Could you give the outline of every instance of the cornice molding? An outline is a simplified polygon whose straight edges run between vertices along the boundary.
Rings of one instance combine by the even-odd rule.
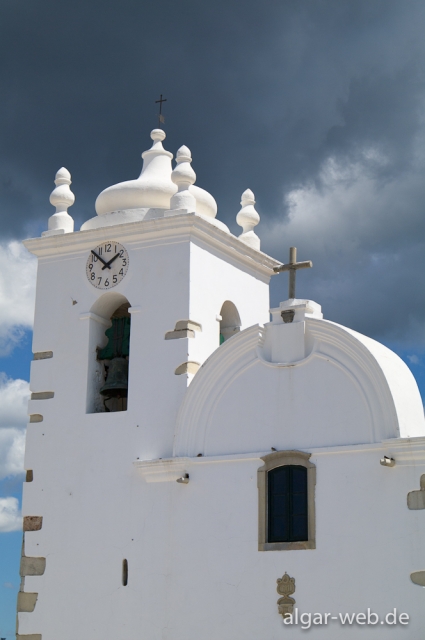
[[[274,267],[280,265],[278,261],[263,253],[248,246],[234,236],[212,225],[201,217],[193,213],[133,222],[109,227],[104,227],[71,233],[24,240],[24,244],[29,251],[40,258],[63,257],[71,257],[76,254],[87,251],[99,242],[106,241],[112,238],[118,242],[124,242],[133,248],[166,244],[188,241],[192,241],[221,255],[239,266],[255,271],[264,280],[269,280],[273,272]]]

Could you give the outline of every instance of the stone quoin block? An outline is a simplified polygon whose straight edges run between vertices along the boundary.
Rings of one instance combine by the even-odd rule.
[[[17,610],[19,612],[33,612],[35,608],[36,602],[38,597],[38,593],[20,592],[18,593]]]
[[[39,576],[44,574],[46,565],[46,557],[30,557],[24,556],[21,558],[20,571],[20,576]]]
[[[31,423],[39,423],[43,421],[43,416],[40,414],[32,414],[28,417],[30,418],[29,421]]]
[[[54,396],[54,392],[50,391],[45,391],[47,392],[33,392],[31,395],[31,400],[39,400],[52,399]]]
[[[42,352],[35,352],[33,355],[33,360],[37,360],[48,359],[53,357],[53,352],[51,351],[44,351]]]
[[[24,516],[23,521],[23,531],[26,532],[33,531],[37,531],[41,529],[42,527],[43,516]]]
[[[423,474],[420,479],[420,489],[415,491],[409,492],[407,496],[407,504],[409,509],[414,510],[421,510],[425,509],[425,474]]]

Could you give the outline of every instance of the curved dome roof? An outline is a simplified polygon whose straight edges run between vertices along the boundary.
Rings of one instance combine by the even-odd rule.
[[[123,182],[108,187],[99,194],[95,204],[97,214],[102,215],[118,211],[124,211],[130,209],[152,208],[165,210],[170,209],[170,199],[177,192],[177,187],[171,179],[172,168],[171,161],[174,155],[164,149],[162,143],[166,136],[165,132],[160,129],[154,129],[150,134],[153,144],[150,149],[142,153],[143,167],[140,175],[137,179]],[[217,206],[214,198],[206,191],[192,184],[190,191],[196,199],[196,213],[213,219],[217,212]]]
[[[172,167],[171,162],[173,155],[162,147],[162,142],[165,138],[165,132],[159,129],[155,129],[151,132],[152,148],[142,153],[143,167],[140,175],[137,179],[123,182],[110,186],[100,193],[95,204],[97,214],[101,215],[120,210],[144,208],[169,208],[171,196],[176,192],[176,187],[171,180]]]

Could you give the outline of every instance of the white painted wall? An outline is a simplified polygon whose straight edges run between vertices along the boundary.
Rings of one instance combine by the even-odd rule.
[[[409,582],[409,573],[422,565],[424,524],[421,512],[407,511],[405,494],[417,485],[424,464],[388,469],[379,466],[379,459],[388,449],[377,446],[343,450],[312,450],[312,460],[317,466],[317,550],[305,551],[257,552],[257,506],[256,469],[263,464],[258,455],[229,459],[194,459],[185,465],[191,479],[187,487],[174,481],[149,483],[121,456],[116,456],[114,473],[109,473],[105,450],[119,429],[110,424],[96,433],[105,443],[97,454],[92,447],[82,455],[78,470],[61,475],[62,488],[44,483],[43,473],[37,479],[49,492],[38,504],[46,513],[42,531],[25,535],[27,554],[47,554],[46,574],[42,577],[26,578],[26,590],[39,590],[40,596],[33,614],[20,614],[21,633],[43,629],[43,638],[68,637],[88,629],[95,637],[108,636],[127,639],[140,632],[154,639],[207,639],[263,636],[275,640],[281,637],[283,622],[277,611],[276,579],[286,571],[296,579],[295,599],[300,612],[363,612],[369,607],[382,616],[395,606],[412,617],[409,627],[376,629],[376,638],[420,638],[423,627],[423,590]],[[341,627],[336,623],[317,632],[318,637],[341,638]],[[129,586],[120,586],[122,558],[129,562]],[[63,502],[62,518],[46,509],[46,503]],[[300,629],[292,629],[291,637],[303,636]]]

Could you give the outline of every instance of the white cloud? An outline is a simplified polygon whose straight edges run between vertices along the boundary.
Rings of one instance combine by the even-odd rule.
[[[10,428],[0,429],[0,480],[6,477],[24,473],[25,432],[25,429]]]
[[[413,234],[417,229],[416,223],[422,223],[423,210],[406,210],[407,195],[413,191],[423,191],[423,181],[422,168],[391,180],[379,178],[379,170],[386,162],[380,150],[366,149],[355,163],[331,157],[323,165],[316,182],[306,184],[290,192],[285,199],[290,213],[285,232],[309,242],[310,247],[335,254],[343,252],[358,255],[358,251],[383,250],[388,251],[399,246],[400,241],[411,240],[409,229],[414,226]]]
[[[24,469],[23,463],[24,459],[25,433],[25,429],[27,421],[27,404],[30,394],[28,382],[19,379],[13,380],[0,373],[0,479],[13,475],[23,473]]]
[[[285,199],[289,216],[264,228],[262,249],[287,263],[289,246],[298,246],[298,260],[313,260],[314,268],[308,272],[301,272],[297,284],[297,292],[300,297],[309,297],[322,304],[325,317],[349,326],[378,339],[390,339],[404,344],[425,343],[425,333],[422,320],[425,264],[425,218],[424,214],[425,184],[423,180],[424,158],[418,139],[415,167],[390,179],[386,173],[387,159],[379,149],[365,149],[354,161],[330,156],[323,164],[316,180],[307,182],[289,192]],[[280,275],[279,298],[283,299],[287,286]],[[277,289],[278,283],[274,281],[271,285]]]
[[[413,364],[419,364],[420,362],[420,360],[418,356],[414,354],[412,355],[408,355],[407,357],[410,363]]]
[[[30,397],[29,382],[19,379],[10,379],[4,373],[0,373],[0,429],[3,427],[24,427],[27,421],[27,403]]]
[[[6,243],[0,244],[0,356],[8,355],[21,340],[24,330],[32,327],[33,321],[35,293],[36,263],[35,257],[28,253],[24,246],[19,241],[13,241]]]
[[[9,532],[22,529],[22,517],[20,513],[18,500],[14,497],[8,497],[6,498],[0,498],[0,532]]]

